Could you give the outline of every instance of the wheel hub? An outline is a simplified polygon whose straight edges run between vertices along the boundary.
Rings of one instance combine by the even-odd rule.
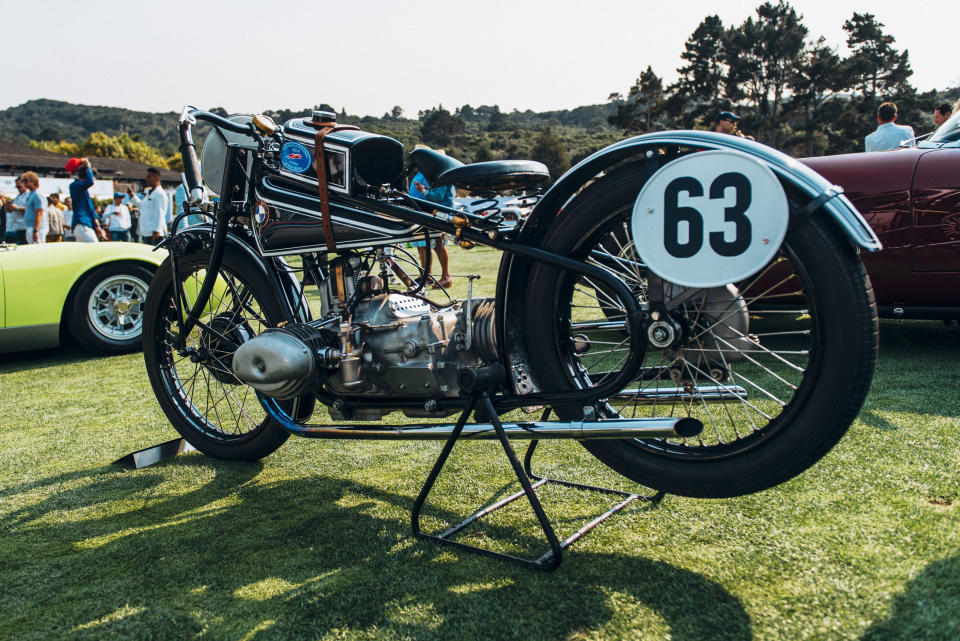
[[[128,317],[132,308],[141,302],[137,299],[132,299],[128,297],[115,296],[110,302],[112,309],[117,321],[122,324],[128,323]]]
[[[112,276],[99,283],[92,292],[88,306],[88,317],[92,328],[99,334],[108,338],[124,340],[139,334],[142,322],[142,304],[146,296],[147,284],[138,278],[130,275]]]
[[[228,312],[214,317],[205,328],[201,329],[201,346],[195,354],[196,362],[202,363],[211,375],[219,381],[228,384],[235,384],[239,382],[232,372],[233,357],[237,348],[255,335],[253,331],[246,323],[236,324],[236,314]]]
[[[647,332],[648,342],[653,348],[661,350],[673,348],[679,344],[683,336],[683,330],[680,324],[668,316],[665,317],[661,316],[661,320],[656,320],[648,325]]]

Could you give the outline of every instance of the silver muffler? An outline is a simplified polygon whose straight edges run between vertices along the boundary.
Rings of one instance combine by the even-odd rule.
[[[318,369],[314,356],[307,344],[296,336],[284,331],[268,331],[242,344],[233,355],[232,370],[234,374],[240,381],[269,396],[280,399],[289,399],[300,395],[313,385]]]

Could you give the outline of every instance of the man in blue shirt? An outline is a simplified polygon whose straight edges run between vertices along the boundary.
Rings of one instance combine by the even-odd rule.
[[[73,207],[72,226],[77,242],[98,242],[98,238],[103,238],[105,235],[101,227],[92,201],[89,194],[89,189],[93,186],[95,171],[87,158],[71,158],[66,165],[67,173],[76,174],[75,180],[70,184],[69,189]]]
[[[440,204],[452,208],[454,204],[454,190],[452,186],[444,186],[432,188],[422,173],[418,172],[411,182],[408,194],[418,199]],[[441,287],[451,287],[452,281],[449,271],[449,258],[448,253],[444,246],[446,242],[445,237],[442,233],[435,241],[434,249],[441,267],[441,277],[439,281],[434,281],[433,289]],[[416,241],[410,244],[418,248],[422,266],[426,265],[429,250],[425,245],[425,241]]]
[[[865,138],[865,148],[866,152],[877,151],[894,150],[899,148],[901,142],[912,140],[915,136],[912,127],[894,124],[898,114],[896,103],[891,102],[885,102],[878,107],[877,118],[878,126],[876,130]]]
[[[28,194],[24,203],[25,213],[26,240],[28,244],[45,244],[48,226],[45,210],[46,206],[45,199],[38,194],[39,178],[35,172],[27,171],[22,174],[20,179]]]

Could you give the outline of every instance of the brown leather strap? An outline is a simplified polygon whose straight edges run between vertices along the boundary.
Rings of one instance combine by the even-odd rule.
[[[332,222],[329,209],[329,198],[327,180],[327,172],[324,149],[324,140],[327,134],[334,130],[336,126],[329,125],[319,128],[315,135],[315,157],[318,188],[324,237],[328,251],[334,252],[336,248]]]
[[[329,210],[329,195],[327,181],[327,170],[324,149],[324,139],[330,132],[351,129],[355,130],[359,128],[352,125],[338,125],[332,122],[325,122],[303,121],[308,125],[319,128],[315,135],[315,158],[318,183],[318,196],[320,201],[324,238],[328,251],[332,252],[336,251],[336,247],[331,216]]]

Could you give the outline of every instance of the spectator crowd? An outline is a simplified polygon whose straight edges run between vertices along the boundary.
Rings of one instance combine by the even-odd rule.
[[[138,193],[130,186],[122,193],[115,178],[113,201],[105,207],[94,203],[88,192],[95,182],[96,170],[87,158],[71,158],[64,168],[74,178],[69,187],[70,195],[62,200],[59,193],[39,194],[39,177],[34,171],[26,171],[15,180],[16,196],[0,194],[0,241],[13,244],[38,244],[68,241],[84,242],[129,241],[155,244],[166,236],[187,195],[181,185],[172,195],[162,189],[159,169],[147,168],[145,179],[146,187]],[[876,111],[877,129],[864,138],[865,151],[884,151],[914,145],[917,139],[912,126],[897,124],[898,110],[894,102],[883,102]],[[428,186],[423,176],[418,175],[411,185],[410,192],[413,196],[439,202],[452,199],[452,191],[442,194]],[[739,116],[729,111],[720,111],[715,118],[715,132],[751,138],[738,129]],[[933,119],[938,128],[946,122],[960,106],[959,99],[955,104],[944,103],[934,108]],[[447,252],[439,239],[435,248],[442,272],[439,284],[447,287],[450,281]],[[421,260],[430,250],[420,246]]]
[[[878,126],[875,131],[865,137],[864,143],[865,151],[886,151],[898,149],[902,146],[912,146],[925,136],[917,137],[911,126],[897,124],[898,110],[897,105],[892,102],[884,102],[879,106],[876,117]],[[715,132],[728,134],[752,139],[752,137],[741,132],[738,127],[739,116],[729,111],[720,111],[715,118]],[[938,128],[950,118],[955,110],[960,106],[960,99],[955,104],[943,103],[935,108],[933,114],[933,121]]]
[[[87,158],[71,158],[64,167],[73,179],[69,186],[69,196],[62,200],[59,193],[43,194],[39,193],[40,179],[34,171],[26,171],[16,179],[15,184],[18,193],[14,196],[0,194],[0,240],[12,244],[40,244],[66,241],[87,242],[116,241],[129,241],[155,244],[167,235],[176,215],[181,210],[186,194],[181,186],[173,194],[165,192],[160,183],[160,171],[154,168],[148,168],[145,177],[146,187],[139,194],[129,185],[124,192],[119,191],[119,185],[115,179],[113,201],[105,207],[94,202],[89,193],[95,181],[96,171]]]

